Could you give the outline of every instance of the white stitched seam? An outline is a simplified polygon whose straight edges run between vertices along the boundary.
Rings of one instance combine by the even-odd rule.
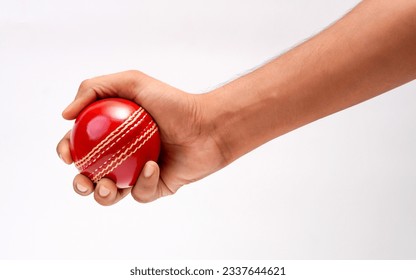
[[[99,143],[85,156],[81,159],[76,162],[75,165],[81,169],[85,169],[85,165],[91,158],[95,157],[97,153],[107,145],[115,138],[119,136],[121,134],[135,121],[140,117],[143,112],[143,108],[140,108],[131,115],[119,126],[113,131],[103,140]]]
[[[147,131],[143,136],[144,136],[150,132],[151,132],[149,136],[138,146],[132,150],[131,149],[140,142],[139,140],[134,142],[131,146],[126,149],[123,153],[116,158],[109,164],[97,174],[93,176],[92,182],[96,183],[103,177],[111,172],[120,165],[128,158],[133,154],[139,150],[156,132],[159,129],[155,126],[154,125],[151,131]]]
[[[136,111],[118,127],[113,131],[103,140],[99,143],[85,156],[81,159],[76,162],[75,161],[75,165],[78,169],[83,170],[93,163],[98,160],[100,156],[113,146],[128,133],[142,122],[146,116],[146,114],[137,122],[136,122],[138,118],[142,115],[143,109],[140,109]],[[112,140],[116,139],[116,141]],[[106,149],[103,151],[101,150]]]
[[[152,137],[158,130],[157,126],[154,123],[151,130],[147,131],[143,136],[144,137],[145,135],[150,133],[150,135],[138,146],[133,149],[134,145],[136,145],[140,140],[135,141],[135,142],[109,164],[97,174],[93,177],[92,182],[96,183],[103,177],[111,172],[120,165],[126,160],[133,154],[139,150],[146,142],[152,138]]]
[[[133,146],[135,145],[143,139],[149,132],[150,131],[154,129],[155,125],[156,124],[152,121],[150,121],[142,132],[143,132],[143,135],[140,135],[140,137],[136,137],[136,138],[131,140],[113,154],[112,154],[110,158],[109,158],[92,172],[92,174],[94,174],[104,166],[108,164],[116,157],[122,152],[127,149],[129,149]],[[125,147],[129,146],[128,147],[128,148]]]
[[[78,168],[82,168],[83,171],[85,169],[100,159],[100,155],[101,156],[111,148],[124,137],[132,130],[139,125],[140,125],[146,116],[145,114],[139,121],[140,122],[135,123],[128,131],[120,136],[120,138],[118,138],[107,147],[103,151],[104,147],[99,150],[103,150],[97,155],[96,153],[94,156],[95,157],[88,159],[91,160],[86,162],[81,166]]]

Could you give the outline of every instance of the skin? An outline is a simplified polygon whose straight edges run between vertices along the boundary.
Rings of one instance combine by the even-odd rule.
[[[130,193],[137,202],[149,202],[164,196],[173,194],[182,186],[201,179],[225,166],[259,146],[281,135],[314,121],[374,97],[416,78],[416,1],[408,0],[368,0],[362,2],[348,14],[331,26],[312,38],[254,71],[213,91],[203,94],[190,94],[170,86],[138,71],[128,71],[94,78],[82,82],[74,100],[63,112],[63,117],[68,120],[75,119],[82,109],[97,99],[112,97],[120,97],[132,100],[143,106],[152,115],[159,126],[162,143],[162,152],[159,163],[147,162],[134,187],[120,190],[111,180],[104,178],[96,186],[86,177],[80,174],[75,177],[73,183],[76,193],[85,196],[94,193],[95,200],[102,205],[112,205]],[[72,164],[69,148],[69,132],[57,145],[57,152],[65,163]]]

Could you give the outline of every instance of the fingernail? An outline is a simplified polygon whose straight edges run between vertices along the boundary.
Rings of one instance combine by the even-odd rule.
[[[78,183],[76,186],[77,190],[82,193],[85,193],[88,189],[88,188]]]
[[[107,188],[103,186],[100,186],[99,189],[99,194],[101,197],[105,197],[109,195],[110,194],[110,190]]]
[[[144,166],[143,175],[145,178],[149,178],[154,174],[155,170],[154,166],[151,164],[147,164]]]

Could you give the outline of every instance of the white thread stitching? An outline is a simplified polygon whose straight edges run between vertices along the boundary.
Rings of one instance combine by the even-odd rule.
[[[84,165],[81,166],[83,171],[85,169],[97,161],[100,157],[101,156],[111,148],[124,137],[133,129],[142,123],[142,122],[146,116],[145,114],[139,121],[140,122],[135,123],[127,132],[122,135],[109,145],[105,150],[101,151],[98,155],[94,155],[94,158],[90,159],[90,161],[85,162]],[[101,149],[103,149],[102,147]]]
[[[136,141],[131,145],[109,164],[97,174],[93,176],[93,182],[97,183],[100,179],[111,172],[120,165],[128,158],[143,146],[154,134],[157,130],[158,130],[156,126],[154,125],[151,130],[146,132],[141,139],[136,139]],[[144,136],[149,133],[150,132],[152,133],[138,146],[132,151],[130,150],[136,145],[137,145]]]
[[[153,124],[151,130],[147,131],[146,132],[142,137],[138,138],[121,154],[116,158],[108,165],[97,174],[93,176],[92,182],[97,183],[103,177],[111,172],[120,165],[126,160],[133,154],[139,150],[147,141],[151,139],[154,134],[158,131],[156,124]],[[144,137],[150,133],[150,135],[138,146],[132,150],[131,149]]]
[[[99,143],[85,156],[81,159],[79,160],[75,163],[78,168],[78,165],[80,169],[85,169],[84,165],[92,158],[96,156],[97,152],[98,153],[115,138],[119,136],[122,133],[135,121],[139,118],[144,110],[140,108],[131,115],[118,127],[113,131],[103,140]]]
[[[136,111],[118,127],[113,131],[103,140],[99,143],[85,156],[81,159],[76,162],[75,161],[75,165],[78,169],[83,170],[96,161],[99,157],[116,143],[134,128],[142,122],[146,116],[146,114],[136,123],[137,119],[141,116],[144,110],[141,108]],[[111,141],[117,138],[115,142]],[[105,147],[110,144],[110,147]],[[130,127],[133,123],[133,127]],[[103,151],[101,150],[106,149]]]
[[[138,143],[137,142],[141,141],[149,132],[147,131],[150,131],[154,129],[155,124],[154,124],[151,120],[142,132],[144,134],[142,135],[138,138],[136,136],[136,138],[131,140],[122,147],[115,153],[103,163],[93,171],[92,170],[92,174],[96,173],[96,172],[108,163],[112,161],[113,157],[114,158],[120,153],[125,150],[128,145],[129,147],[129,148],[134,145]]]

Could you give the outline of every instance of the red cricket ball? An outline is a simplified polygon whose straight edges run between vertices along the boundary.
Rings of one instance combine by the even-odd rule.
[[[121,188],[129,187],[134,185],[145,163],[150,160],[157,161],[160,150],[160,137],[157,125],[149,114],[144,109],[134,102],[119,98],[109,98],[96,101],[85,108],[77,117],[70,136],[70,150],[72,158],[78,170],[96,183],[102,178],[108,178],[112,180]]]

